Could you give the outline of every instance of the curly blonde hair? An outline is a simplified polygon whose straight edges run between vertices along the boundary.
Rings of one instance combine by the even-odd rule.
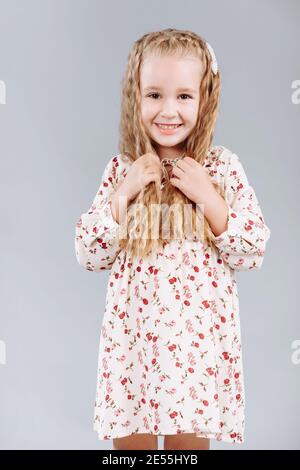
[[[183,57],[189,54],[202,60],[203,73],[200,85],[200,96],[198,114],[195,127],[184,143],[186,154],[202,164],[209,150],[213,138],[213,134],[219,106],[220,86],[220,76],[219,71],[215,74],[211,70],[212,61],[210,53],[203,38],[192,31],[169,28],[161,31],[147,33],[135,42],[129,54],[126,71],[122,83],[122,91],[121,114],[119,129],[120,133],[119,148],[120,153],[126,155],[133,162],[141,156],[149,152],[157,154],[155,142],[151,141],[146,132],[141,117],[140,69],[144,59],[149,55]],[[127,232],[130,236],[119,240],[120,248],[143,258],[152,254],[158,249],[164,246],[170,239],[178,238],[178,233],[175,229],[175,218],[178,228],[178,221],[184,225],[184,217],[178,217],[178,213],[183,213],[183,207],[189,203],[192,208],[192,229],[195,234],[196,219],[199,223],[199,213],[196,209],[196,205],[177,188],[168,182],[163,189],[155,182],[150,182],[129,204],[127,208]],[[153,205],[157,207],[176,207],[175,214],[172,210],[169,220],[171,238],[163,238],[162,227],[163,211],[148,211],[143,221],[140,216],[137,223],[137,207],[149,208]],[[202,214],[201,219],[202,229],[200,238],[203,243],[211,244],[213,234],[206,218]],[[224,198],[224,191],[217,182],[211,181],[217,192]],[[159,228],[158,238],[153,239],[151,229],[155,223]]]

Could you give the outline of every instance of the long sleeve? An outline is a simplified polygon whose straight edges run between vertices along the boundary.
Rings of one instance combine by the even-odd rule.
[[[227,230],[218,236],[213,238],[214,243],[218,249],[222,258],[233,270],[249,270],[261,267],[265,253],[266,245],[271,233],[264,220],[261,209],[254,190],[249,183],[242,164],[238,156],[234,153],[230,152],[229,161],[225,177],[225,201],[228,207]]]
[[[119,240],[118,236],[119,225],[112,216],[110,199],[116,187],[116,169],[119,165],[118,155],[109,160],[104,170],[98,191],[89,210],[78,219],[76,223],[75,238],[75,250],[78,263],[87,270],[97,272],[106,269],[111,269],[113,263],[116,258],[119,251]]]

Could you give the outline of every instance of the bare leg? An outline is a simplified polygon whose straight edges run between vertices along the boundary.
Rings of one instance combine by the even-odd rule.
[[[196,437],[196,433],[180,433],[182,434],[169,435],[165,435],[164,442],[164,450],[209,450],[210,446],[210,439],[204,438]]]
[[[113,439],[113,450],[158,450],[158,439],[157,435],[153,435],[148,433],[137,433],[127,436]]]

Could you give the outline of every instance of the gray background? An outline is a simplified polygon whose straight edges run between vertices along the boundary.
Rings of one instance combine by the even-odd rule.
[[[92,430],[93,407],[95,396],[99,337],[105,299],[108,272],[96,273],[85,271],[76,261],[74,247],[75,224],[78,217],[90,207],[106,163],[117,152],[118,128],[120,110],[121,80],[132,43],[144,33],[169,27],[193,30],[202,35],[214,48],[222,75],[222,96],[214,143],[224,145],[239,155],[260,202],[271,236],[261,270],[236,273],[239,291],[246,394],[246,442],[242,445],[211,442],[211,449],[300,449],[299,396],[300,365],[292,362],[292,342],[300,337],[297,295],[299,256],[299,123],[300,105],[292,102],[292,82],[300,78],[300,2],[283,0],[219,1],[171,1],[21,0],[0,1],[0,78],[7,86],[6,104],[0,105],[1,205],[1,304],[0,339],[6,343],[6,365],[0,365],[0,446],[4,449],[111,449],[112,441],[98,441],[96,432]]]

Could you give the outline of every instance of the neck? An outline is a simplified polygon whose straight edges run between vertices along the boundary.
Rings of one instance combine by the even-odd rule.
[[[159,147],[156,151],[160,159],[160,160],[167,159],[174,159],[182,157],[185,153],[185,148],[183,145],[181,148],[175,147]]]

